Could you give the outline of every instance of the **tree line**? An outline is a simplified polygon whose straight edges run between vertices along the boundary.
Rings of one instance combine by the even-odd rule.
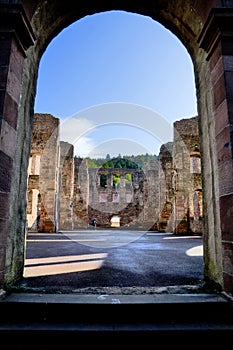
[[[145,169],[146,165],[150,160],[154,160],[158,159],[158,155],[153,155],[146,153],[147,154],[135,155],[129,155],[131,156],[126,155],[122,156],[119,154],[117,157],[111,158],[109,154],[107,154],[105,158],[93,158],[87,157],[87,166],[90,168],[108,168],[137,169],[141,169],[141,170]]]

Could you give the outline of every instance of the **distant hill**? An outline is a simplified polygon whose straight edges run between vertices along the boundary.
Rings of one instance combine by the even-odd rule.
[[[96,159],[92,158],[87,158],[87,164],[89,168],[112,168],[133,169],[145,169],[146,165],[148,161],[158,159],[158,155],[141,154],[143,155],[132,156],[134,155],[128,156],[123,156],[122,158],[120,154],[118,157],[112,158],[111,159],[109,155],[106,155],[106,158],[100,158]]]

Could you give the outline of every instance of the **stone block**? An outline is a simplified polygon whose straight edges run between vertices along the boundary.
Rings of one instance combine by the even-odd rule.
[[[227,100],[223,100],[221,104],[216,108],[214,112],[215,122],[215,136],[217,136],[229,123],[229,119],[228,108]],[[233,102],[232,104],[232,112],[233,110]]]
[[[224,241],[222,245],[223,249],[223,269],[224,273],[228,274],[233,276],[233,272],[232,274],[233,268],[233,245],[232,241],[230,242],[226,242]]]
[[[16,130],[17,126],[18,114],[18,105],[14,99],[6,92],[5,97],[4,115],[4,119],[12,128]]]
[[[215,110],[226,98],[226,92],[225,79],[224,75],[221,75],[216,83],[213,87],[212,90],[214,102],[214,104]]]
[[[220,212],[221,224],[222,236],[222,240],[226,241],[231,242],[233,241],[233,234],[232,230],[233,224],[233,193],[231,193],[227,195],[222,195],[220,198]]]
[[[16,140],[16,130],[13,128],[3,119],[2,121],[0,137],[0,150],[6,154],[8,156],[13,159],[15,154]]]
[[[12,171],[13,161],[10,157],[0,150],[0,191],[5,192],[10,192],[11,186],[11,181]]]
[[[9,216],[9,193],[6,193],[0,192],[0,218],[8,218]]]

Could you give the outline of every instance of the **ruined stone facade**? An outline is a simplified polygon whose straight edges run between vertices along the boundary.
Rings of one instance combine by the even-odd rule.
[[[161,146],[160,153],[161,170],[159,178],[160,184],[160,211],[158,225],[158,230],[171,231],[177,234],[198,233],[203,233],[202,186],[202,180],[201,161],[199,137],[198,116],[193,118],[183,119],[174,123],[174,136],[173,141]]]
[[[59,184],[58,207],[58,228],[65,230],[73,230],[73,208],[74,186],[74,149],[73,145],[72,145],[67,142],[61,141],[60,144],[60,161]]]
[[[194,118],[180,120],[174,123],[174,135],[173,158],[172,188],[174,192],[174,233],[202,232],[203,228],[202,223],[203,212],[202,207],[202,180],[201,161],[199,137],[198,122],[198,117],[192,117]]]
[[[108,227],[112,226],[117,227],[128,227],[149,229],[153,226],[157,216],[156,211],[158,212],[158,188],[156,189],[158,185],[158,163],[153,168],[148,163],[148,168],[144,170],[126,169],[89,169],[89,181],[90,187],[89,194],[89,219],[97,218],[97,225]],[[116,185],[114,181],[114,175],[117,175],[119,181]]]
[[[35,114],[33,135],[28,177],[28,226],[30,230],[37,230],[41,232],[55,232],[59,230],[72,230],[80,228],[85,228],[92,224],[93,218],[97,219],[97,226],[104,227],[122,227],[173,232],[177,234],[202,233],[202,191],[199,142],[197,117],[174,122],[174,140],[161,146],[159,158],[147,162],[144,170],[134,169],[128,169],[88,168],[86,159],[74,157],[74,146],[59,139],[59,120],[50,115],[44,114]]]
[[[27,195],[28,199],[27,212],[27,217],[28,227],[36,229],[41,232],[54,232],[57,230],[58,220],[58,200],[59,184],[60,150],[59,119],[49,114],[36,114],[34,118],[34,123],[32,137],[31,153],[30,156],[28,174],[28,188]]]
[[[159,231],[172,231],[173,229],[172,217],[173,209],[173,204],[174,192],[172,188],[172,182],[173,160],[173,142],[169,142],[164,144],[160,147],[159,160],[160,158],[159,179],[159,192],[160,196],[159,207],[159,214],[157,226]]]
[[[87,164],[86,159],[78,158],[74,157],[74,185],[73,208],[73,228],[76,229],[82,227],[87,227],[89,222],[88,205],[89,207],[89,177]]]

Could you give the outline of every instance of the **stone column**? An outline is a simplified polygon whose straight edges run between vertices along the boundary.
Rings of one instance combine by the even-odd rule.
[[[233,293],[233,233],[232,229],[233,225],[233,9],[219,8],[217,9],[212,9],[200,35],[199,40],[199,44],[208,54],[207,58],[211,73],[211,85],[213,101],[213,117],[215,121],[215,132],[219,182],[219,198],[220,210],[222,249],[223,273],[223,278],[224,290]]]
[[[73,230],[73,206],[74,184],[74,146],[68,142],[60,141],[60,176],[59,201],[59,230]]]
[[[33,44],[34,38],[30,25],[24,12],[22,6],[15,4],[6,4],[5,1],[0,1],[0,45],[1,49],[0,54],[0,233],[0,288],[2,288],[4,283],[5,262],[7,241],[9,218],[10,200],[11,182],[14,163],[14,158],[16,146],[17,131],[18,109],[22,77],[23,65],[26,51],[29,46]]]

